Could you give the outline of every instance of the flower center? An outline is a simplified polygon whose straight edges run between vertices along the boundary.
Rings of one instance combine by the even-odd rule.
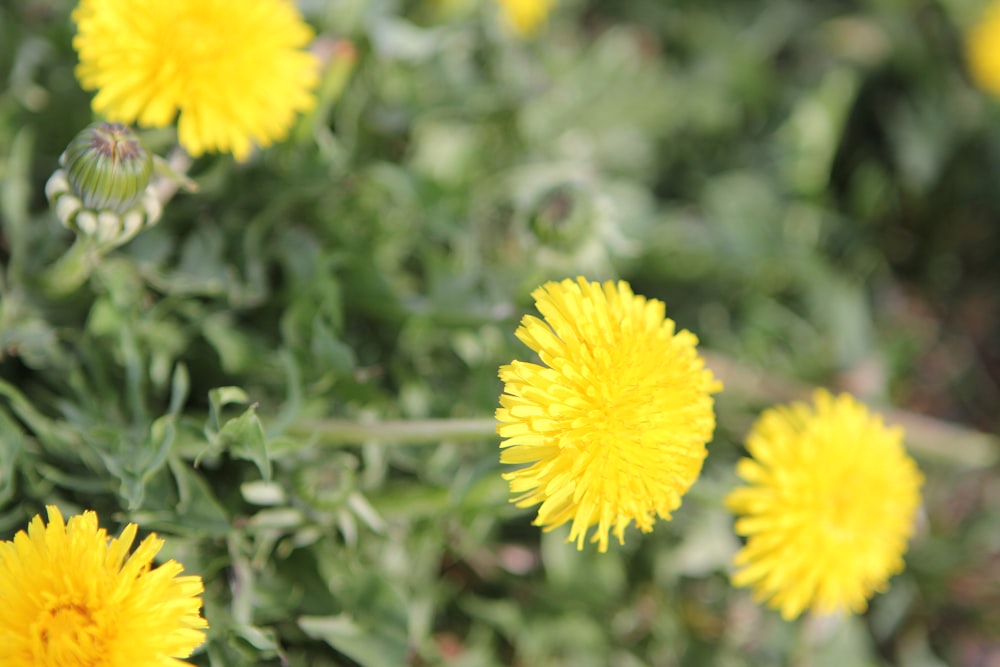
[[[834,537],[845,540],[853,539],[853,534],[858,522],[857,503],[852,502],[847,490],[835,490],[829,496],[821,514],[825,519],[824,524]]]
[[[216,82],[216,74],[224,79],[228,72],[217,73],[218,68],[228,68],[238,42],[231,30],[223,32],[218,27],[228,24],[217,15],[216,3],[204,3],[200,5],[193,3],[178,4],[168,9],[163,24],[156,33],[151,34],[147,37],[156,48],[150,53],[157,61],[154,65],[162,86],[181,86],[181,90],[174,92],[184,95],[205,94],[205,90],[190,90],[190,86],[205,82],[200,80],[207,76],[212,83]]]
[[[96,622],[87,606],[72,602],[60,602],[43,612],[37,626],[42,662],[46,664],[55,664],[76,667],[97,667],[103,655],[103,642]]]
[[[181,21],[177,27],[177,37],[184,40],[189,65],[202,62],[214,62],[226,56],[227,50],[227,41],[224,35],[218,35],[218,25],[206,20],[202,15],[189,15],[181,17]]]

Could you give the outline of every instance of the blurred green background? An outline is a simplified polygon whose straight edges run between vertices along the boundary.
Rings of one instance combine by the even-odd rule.
[[[72,239],[48,210],[42,189],[65,145],[92,117],[73,73],[71,3],[54,0],[4,0],[0,15],[0,535],[7,539],[47,503],[96,510],[109,530],[131,520],[168,538],[164,553],[205,578],[210,641],[192,660],[198,665],[655,667],[717,665],[981,667],[1000,665],[1000,444],[1000,389],[1000,103],[971,84],[963,60],[962,35],[985,7],[975,0],[606,0],[560,0],[547,25],[531,38],[510,34],[490,0],[302,0],[300,8],[322,38],[353,46],[357,63],[343,93],[303,122],[292,139],[239,165],[226,155],[198,159],[190,171],[201,192],[176,196],[158,225],[107,257],[84,288],[65,299],[48,298],[39,285]],[[534,513],[510,506],[494,437],[444,437],[422,446],[356,441],[343,446],[328,419],[490,419],[500,394],[497,366],[529,355],[512,334],[539,283],[575,276],[629,279],[636,292],[665,301],[668,315],[697,334],[728,386],[717,402],[719,424],[702,476],[673,520],[602,555],[564,543],[567,528],[543,536],[530,523]],[[816,619],[787,623],[728,584],[728,562],[739,544],[720,498],[733,484],[743,436],[757,411],[809,384],[847,390],[878,406],[898,408],[926,480],[925,509],[904,571],[864,615],[838,624]],[[160,131],[143,133],[149,146],[164,154],[173,137]]]

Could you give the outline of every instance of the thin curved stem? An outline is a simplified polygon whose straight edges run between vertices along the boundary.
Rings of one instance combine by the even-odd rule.
[[[925,460],[952,466],[974,469],[988,468],[1000,461],[1000,437],[913,412],[880,405],[872,405],[872,409],[883,415],[887,424],[903,426],[906,446],[913,455]],[[785,378],[741,363],[730,357],[715,352],[703,352],[707,365],[716,377],[722,380],[725,387],[723,395],[760,403],[783,403],[793,401],[808,401],[816,387]]]
[[[360,421],[344,419],[321,419],[293,422],[286,432],[292,436],[314,438],[316,442],[329,446],[346,446],[372,442],[402,446],[428,444],[444,441],[465,442],[496,439],[496,421],[491,418],[474,419],[451,419]],[[1000,459],[1000,439],[992,435],[911,412],[889,408],[879,410],[890,424],[899,424],[905,428],[907,446],[916,457],[943,464],[974,469],[990,467]],[[812,391],[811,387],[751,368],[723,355],[705,351],[706,362],[716,376],[724,382],[726,395],[737,398],[774,403],[808,398]]]
[[[99,262],[102,254],[99,247],[88,238],[78,236],[71,247],[63,255],[45,274],[42,281],[43,288],[47,294],[53,297],[65,297],[80,288],[88,279]]]
[[[330,446],[344,446],[372,442],[400,445],[419,445],[445,441],[465,441],[486,440],[496,438],[496,421],[490,418],[478,419],[450,419],[398,420],[366,422],[340,419],[323,419],[296,422],[289,425],[288,434],[301,437],[314,437],[320,443]]]

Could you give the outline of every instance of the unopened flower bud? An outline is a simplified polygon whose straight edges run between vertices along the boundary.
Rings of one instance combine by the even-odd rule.
[[[128,127],[119,123],[100,122],[92,125],[80,132],[71,142],[60,160],[65,170],[70,187],[80,200],[84,209],[95,211],[109,211],[120,214],[126,213],[140,201],[152,175],[153,167],[152,155],[145,149],[134,132]]]
[[[152,176],[155,158],[142,145],[133,131],[123,124],[102,122],[92,125],[77,135],[60,158],[61,168],[55,171],[46,184],[45,193],[56,216],[67,228],[107,249],[126,243],[144,228],[156,224],[163,210]]]
[[[538,239],[548,245],[555,247],[565,247],[574,246],[583,241],[591,230],[592,206],[588,198],[580,187],[570,184],[561,184],[543,193],[540,197],[530,221],[530,227]]]

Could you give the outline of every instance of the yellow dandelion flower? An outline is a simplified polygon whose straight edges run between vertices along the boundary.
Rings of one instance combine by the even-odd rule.
[[[504,475],[520,508],[540,504],[535,524],[547,531],[572,521],[569,537],[581,549],[590,527],[597,526],[591,540],[607,551],[610,530],[624,544],[624,531],[633,520],[642,532],[650,532],[656,515],[666,520],[699,475],[715,425],[712,392],[722,389],[696,351],[697,338],[685,329],[677,333],[661,301],[634,295],[627,282],[591,283],[582,278],[547,283],[532,293],[544,321],[526,314],[515,335],[539,355],[543,365],[515,360],[498,371],[505,385],[496,414],[504,464],[531,464]]]
[[[91,510],[65,521],[56,506],[47,506],[48,526],[39,515],[30,522],[27,532],[19,531],[11,541],[0,542],[0,664],[6,667],[176,667],[190,664],[177,659],[186,657],[204,641],[205,620],[200,616],[202,582],[200,576],[178,576],[183,566],[172,560],[153,568],[150,564],[164,542],[152,535],[143,540],[130,556],[128,552],[136,536],[137,526],[129,524],[118,539],[110,539]]]
[[[500,6],[501,12],[506,22],[518,35],[527,36],[537,31],[546,21],[557,0],[497,0]]]
[[[92,108],[111,121],[163,128],[177,119],[180,144],[195,157],[205,152],[231,152],[239,161],[247,158],[253,145],[266,146],[287,136],[298,112],[309,110],[316,102],[312,91],[318,80],[318,60],[303,49],[314,36],[289,0],[142,0],[82,0],[72,14],[78,30],[73,42],[80,58],[76,73],[84,89],[97,91]]]
[[[973,79],[980,87],[1000,96],[1000,1],[994,1],[987,9],[980,22],[967,32],[965,44],[967,61]]]
[[[747,437],[747,449],[753,458],[743,458],[737,466],[738,475],[749,484],[731,491],[725,503],[738,516],[735,532],[748,538],[735,560],[734,586],[751,586],[758,601],[766,600],[789,621],[808,609],[818,613],[863,612],[872,594],[886,590],[888,578],[904,569],[903,556],[913,532],[923,477],[904,449],[902,429],[884,426],[883,420],[845,393],[837,397],[818,390],[811,405],[800,403],[765,410]]]

